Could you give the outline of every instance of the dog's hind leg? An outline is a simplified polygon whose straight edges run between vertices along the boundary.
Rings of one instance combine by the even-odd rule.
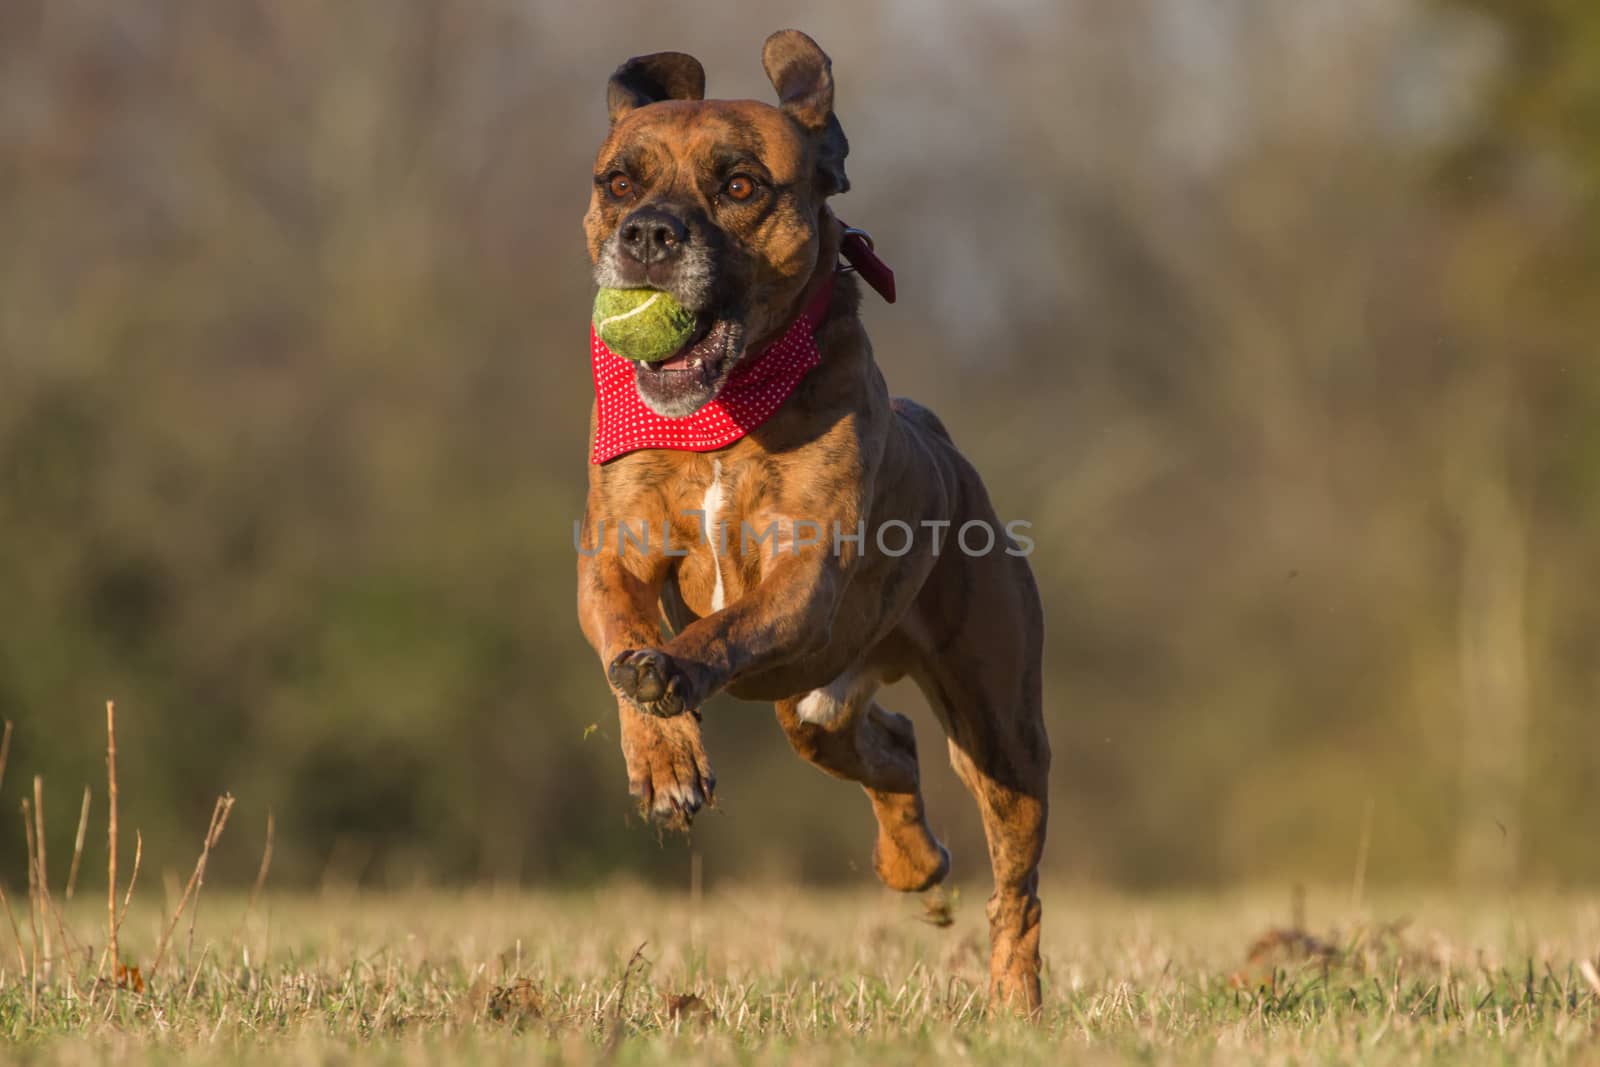
[[[977,559],[951,559],[950,564],[971,570],[944,589],[960,588],[967,602],[958,613],[943,615],[954,623],[942,648],[925,652],[913,674],[947,729],[952,766],[977,801],[984,826],[995,888],[987,907],[991,937],[991,1003],[1030,1016],[1038,1012],[1041,1001],[1039,973],[1041,908],[1038,896],[1038,869],[1045,839],[1050,752],[1041,711],[1042,614],[1031,574],[1019,557],[991,556]]]
[[[925,815],[913,727],[909,720],[880,706],[872,697],[876,682],[847,675],[828,687],[776,704],[777,716],[792,746],[801,756],[832,776],[861,783],[870,800],[879,826],[872,859],[877,876],[888,888],[911,892],[927,889],[943,880],[949,869],[949,854],[930,832]]]

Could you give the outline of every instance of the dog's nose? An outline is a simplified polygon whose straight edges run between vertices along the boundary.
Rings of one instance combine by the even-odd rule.
[[[633,258],[644,265],[678,256],[690,236],[685,222],[672,214],[659,208],[642,208],[626,216],[619,230],[619,236],[623,249]]]

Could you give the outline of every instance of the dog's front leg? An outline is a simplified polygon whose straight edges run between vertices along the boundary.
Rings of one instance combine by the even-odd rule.
[[[658,597],[667,572],[664,560],[638,555],[623,555],[602,551],[579,560],[579,613],[582,630],[599,655],[618,694],[620,737],[632,794],[639,799],[642,812],[670,829],[686,829],[696,812],[714,801],[715,778],[703,746],[697,716],[667,713],[661,704],[668,695],[665,686],[642,690],[636,683],[629,690],[617,685],[618,663],[630,663],[638,654],[630,652],[659,642]],[[634,670],[631,679],[637,683],[641,672]]]
[[[648,648],[627,653],[617,662],[650,671],[653,692],[657,684],[675,696],[668,707],[696,708],[740,677],[824,648],[848,577],[852,558],[833,554],[823,545],[776,559],[758,584],[723,609],[693,622],[659,651]]]

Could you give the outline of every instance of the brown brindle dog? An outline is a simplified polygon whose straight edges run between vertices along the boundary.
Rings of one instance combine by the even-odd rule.
[[[579,565],[579,618],[618,698],[621,740],[632,791],[652,817],[679,830],[713,798],[714,779],[700,736],[698,709],[718,691],[774,704],[791,746],[823,771],[864,786],[878,821],[873,867],[885,886],[924,891],[946,877],[950,858],[926,824],[912,724],[874,701],[877,687],[909,675],[925,693],[947,733],[952,764],[979,804],[993,868],[991,996],[1030,1014],[1040,1005],[1037,871],[1045,838],[1049,749],[1041,714],[1042,611],[1030,567],[997,519],[981,480],[931,411],[888,394],[859,317],[856,279],[835,273],[844,231],[825,201],[849,187],[842,167],[848,146],[834,113],[830,60],[808,36],[790,29],[767,39],[762,60],[781,103],[704,100],[704,70],[690,55],[663,53],[628,60],[607,87],[611,128],[598,153],[585,232],[599,285],[660,288],[701,317],[696,341],[666,365],[635,364],[635,385],[644,404],[661,415],[683,418],[713,400],[740,362],[783,332],[822,285],[837,287],[816,339],[823,358],[768,420],[731,445],[708,453],[647,448],[592,466]],[[998,533],[993,551],[974,555],[956,548],[954,532],[975,519]],[[611,534],[619,522],[670,530],[670,544],[642,549]],[[777,530],[776,544],[705,536],[708,525],[737,529]],[[917,531],[910,552],[892,556],[906,536],[873,533],[891,519]],[[819,540],[797,536],[797,522],[827,531]]]

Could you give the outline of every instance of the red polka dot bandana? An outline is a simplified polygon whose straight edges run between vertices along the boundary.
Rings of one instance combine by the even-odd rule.
[[[591,459],[597,465],[627,453],[644,449],[667,449],[703,452],[719,449],[736,441],[766,421],[790,395],[803,377],[822,361],[814,333],[825,316],[834,286],[831,276],[782,336],[734,370],[716,397],[694,413],[680,418],[663,417],[647,407],[636,392],[634,364],[611,351],[600,339],[591,322],[592,367],[597,403],[597,429]]]

